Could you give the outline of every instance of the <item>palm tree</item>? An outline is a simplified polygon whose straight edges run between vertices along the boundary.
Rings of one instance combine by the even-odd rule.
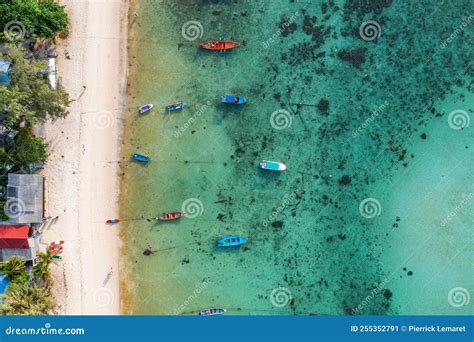
[[[16,277],[23,276],[28,272],[26,272],[25,263],[21,257],[11,257],[8,261],[1,263],[0,264],[0,272],[7,276],[10,280],[14,281]]]
[[[43,315],[50,314],[56,307],[55,300],[49,289],[30,282],[19,284],[11,284],[8,288],[6,293],[3,297],[3,301],[0,307],[0,314],[7,315]]]
[[[32,271],[34,276],[46,282],[49,280],[49,267],[50,265],[53,261],[53,254],[49,248],[45,253],[40,253],[39,257],[38,255],[38,260]]]

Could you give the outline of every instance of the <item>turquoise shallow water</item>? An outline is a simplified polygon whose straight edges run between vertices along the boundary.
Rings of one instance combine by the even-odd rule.
[[[472,141],[473,135],[472,56],[472,5],[467,1],[436,4],[426,1],[343,1],[137,1],[131,9],[129,97],[123,151],[124,160],[135,151],[150,155],[154,160],[146,167],[130,163],[122,163],[122,225],[125,314],[191,314],[204,307],[221,306],[236,314],[469,314],[473,303],[463,300],[473,292],[473,278],[468,269],[472,259]],[[227,37],[242,42],[242,47],[225,53],[211,53],[197,49],[198,42]],[[217,250],[214,238],[227,234],[243,234],[250,242],[241,249]],[[146,219],[163,212],[180,210],[184,206],[188,215],[178,223],[158,224]],[[256,167],[260,159],[284,161],[289,170],[280,174],[264,173]],[[249,103],[242,108],[226,107],[218,103],[219,96],[229,93],[249,97]],[[133,108],[150,101],[158,107],[153,113],[139,118]],[[165,113],[164,105],[181,99],[189,105],[181,112]],[[379,37],[371,41],[370,31],[359,31],[361,24],[373,19]]]

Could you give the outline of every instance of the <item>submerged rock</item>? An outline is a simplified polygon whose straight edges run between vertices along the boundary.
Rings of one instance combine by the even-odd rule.
[[[359,69],[361,68],[361,66],[365,61],[365,57],[367,50],[366,48],[359,48],[351,50],[344,49],[338,52],[337,57],[342,60],[350,63],[355,67]]]

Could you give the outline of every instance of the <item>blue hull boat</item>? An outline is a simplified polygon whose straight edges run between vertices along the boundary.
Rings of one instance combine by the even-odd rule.
[[[184,108],[186,104],[183,102],[177,102],[179,103],[174,103],[167,106],[166,109],[169,111],[173,111],[180,110]]]
[[[207,316],[218,315],[222,314],[226,312],[226,309],[222,308],[207,308],[209,309],[204,309],[200,310],[199,314],[202,316]]]
[[[223,236],[217,239],[217,246],[220,247],[226,247],[239,246],[244,244],[247,242],[247,238],[246,238],[242,236],[235,236],[229,235],[231,236]]]
[[[225,104],[233,104],[238,105],[245,104],[247,101],[247,99],[243,97],[241,97],[230,95],[226,95],[221,97],[221,102]]]
[[[151,161],[151,158],[147,156],[136,153],[132,155],[132,159],[139,162],[147,163]]]
[[[285,164],[279,162],[262,160],[260,163],[260,166],[262,169],[274,171],[282,171],[286,170],[286,165],[283,165]]]
[[[139,114],[143,114],[149,111],[153,108],[153,104],[145,104],[147,105],[142,105],[144,106],[139,107],[138,112],[139,110]]]

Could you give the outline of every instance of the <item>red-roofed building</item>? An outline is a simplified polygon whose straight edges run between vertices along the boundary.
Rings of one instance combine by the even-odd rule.
[[[31,227],[23,225],[21,226],[8,225],[0,226],[0,249],[7,248],[30,248],[28,240],[30,228]]]
[[[15,256],[21,257],[25,261],[34,261],[36,258],[36,252],[38,249],[38,244],[35,238],[31,236],[32,229],[30,226],[22,225],[0,225],[0,262],[4,262]]]

